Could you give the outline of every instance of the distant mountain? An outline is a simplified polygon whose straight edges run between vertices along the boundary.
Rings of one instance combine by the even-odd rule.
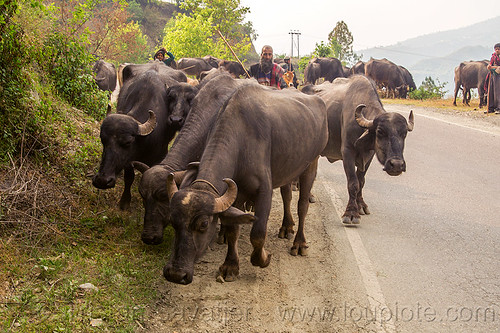
[[[449,95],[453,94],[454,84],[454,68],[463,61],[478,60],[489,60],[493,51],[493,45],[500,42],[500,34],[491,31],[500,31],[500,16],[462,28],[429,34],[409,39],[390,46],[370,48],[354,52],[363,55],[362,60],[367,62],[371,57],[377,59],[386,58],[399,65],[406,67],[413,76],[415,83],[419,86],[426,76],[430,76],[441,83],[446,83],[445,87]]]

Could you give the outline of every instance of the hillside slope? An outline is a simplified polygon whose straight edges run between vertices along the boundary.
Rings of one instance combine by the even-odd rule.
[[[372,57],[377,59],[386,58],[407,68],[412,74],[417,85],[421,83],[426,76],[430,76],[434,79],[438,79],[442,83],[447,83],[445,88],[450,95],[453,91],[454,68],[462,61],[490,59],[494,43],[499,42],[498,35],[492,34],[491,31],[497,31],[500,24],[500,16],[494,18],[462,28],[429,34],[406,40],[390,46],[372,48],[356,51],[356,53],[363,55],[362,61],[367,61]]]

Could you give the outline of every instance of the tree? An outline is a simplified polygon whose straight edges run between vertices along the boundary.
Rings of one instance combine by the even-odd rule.
[[[330,32],[328,36],[328,40],[333,51],[335,57],[339,59],[343,64],[353,64],[357,62],[361,57],[354,53],[352,46],[354,40],[352,35],[344,21],[339,21],[336,25],[334,29]]]
[[[330,45],[325,45],[323,41],[322,40],[320,44],[316,43],[315,45],[315,49],[313,53],[314,56],[319,57],[332,57],[334,53]]]
[[[244,57],[251,49],[251,40],[254,36],[254,32],[251,23],[243,23],[244,15],[249,12],[249,7],[240,7],[240,0],[186,0],[182,2],[181,7],[187,12],[179,14],[165,26],[163,45],[178,57],[201,57],[209,54],[217,57],[229,59],[233,57],[229,49],[221,39],[217,31],[221,32],[236,53],[240,56]]]

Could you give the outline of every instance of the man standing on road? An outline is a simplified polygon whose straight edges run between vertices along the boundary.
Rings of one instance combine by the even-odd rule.
[[[493,113],[500,114],[500,43],[496,43],[494,47],[494,52],[491,57],[490,62],[487,67],[489,72],[486,79],[485,87],[488,94],[487,101],[487,113]]]
[[[256,78],[259,83],[260,84],[273,87],[280,89],[287,87],[286,83],[283,79],[284,70],[277,64],[273,62],[273,50],[271,46],[265,45],[262,49],[261,55],[260,62],[251,66],[250,67],[250,75],[255,78]]]

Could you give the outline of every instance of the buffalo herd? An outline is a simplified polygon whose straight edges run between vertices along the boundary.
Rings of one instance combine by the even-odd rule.
[[[406,118],[398,113],[385,111],[377,91],[378,82],[395,91],[408,84],[402,69],[396,65],[397,78],[380,77],[369,71],[389,64],[386,60],[358,64],[351,69],[343,68],[339,60],[328,58],[313,58],[307,67],[306,85],[299,90],[293,87],[281,90],[259,85],[255,79],[246,79],[240,63],[208,57],[179,59],[177,70],[158,62],[127,64],[119,68],[120,89],[115,112],[107,115],[101,125],[100,136],[103,147],[100,165],[91,183],[98,189],[114,188],[118,174],[124,173],[124,189],[119,202],[119,209],[130,210],[132,184],[137,170],[141,174],[139,187],[144,209],[143,242],[152,245],[161,243],[166,226],[173,228],[175,237],[170,257],[162,272],[167,281],[188,285],[193,280],[195,264],[218,234],[227,244],[227,254],[219,269],[218,279],[232,281],[239,276],[238,242],[241,224],[251,224],[250,241],[253,247],[249,262],[262,269],[270,264],[271,254],[266,249],[267,226],[274,189],[280,188],[283,204],[283,218],[278,237],[294,238],[290,254],[306,256],[308,247],[304,230],[310,194],[316,175],[319,157],[324,156],[331,162],[342,160],[346,174],[349,200],[341,222],[346,225],[359,225],[361,214],[370,214],[362,193],[366,172],[375,155],[388,175],[396,176],[407,170],[403,152],[406,135],[414,126],[413,112]],[[290,208],[292,197],[291,183],[299,179],[298,224],[296,231]],[[189,84],[187,75],[197,76],[199,83]],[[362,74],[346,74],[359,67],[365,68]],[[323,77],[324,83],[316,85],[316,79]]]

